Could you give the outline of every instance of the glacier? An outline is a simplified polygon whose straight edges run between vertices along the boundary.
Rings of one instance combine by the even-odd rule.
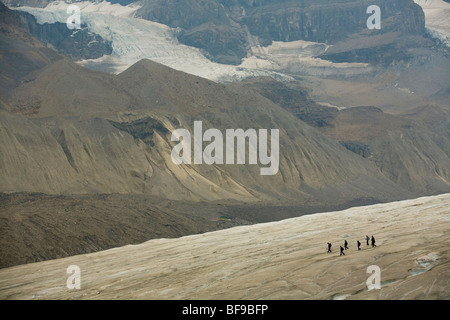
[[[333,74],[357,74],[371,72],[367,64],[353,63],[334,63],[314,57],[327,49],[328,45],[306,41],[276,42],[267,47],[255,45],[239,66],[227,65],[213,62],[203,55],[200,49],[192,47],[179,43],[177,36],[178,30],[159,23],[150,21],[135,17],[136,11],[141,7],[136,3],[125,6],[104,1],[100,2],[93,2],[85,1],[76,3],[81,13],[81,23],[87,26],[90,31],[96,33],[106,40],[111,42],[113,50],[112,54],[96,59],[76,61],[84,67],[119,74],[139,60],[146,58],[178,70],[217,82],[233,82],[242,80],[249,77],[268,76],[281,81],[293,81],[291,74],[326,76]],[[60,22],[65,24],[69,16],[67,12],[68,4],[63,1],[55,1],[42,8],[28,7],[24,6],[11,8],[29,13],[35,16],[39,24]]]
[[[90,31],[96,33],[106,40],[111,42],[113,50],[111,56],[104,56],[98,59],[84,60],[76,62],[86,67],[97,69],[107,69],[112,72],[118,74],[140,60],[146,58],[184,72],[192,74],[218,82],[231,82],[254,76],[271,76],[278,79],[290,81],[291,77],[276,72],[245,68],[237,66],[226,65],[213,62],[205,57],[199,49],[181,44],[176,37],[177,30],[162,24],[134,17],[133,15],[140,7],[134,4],[123,6],[104,1],[99,3],[85,2],[77,2],[76,4],[81,10],[81,24],[87,26]],[[61,1],[56,1],[43,8],[25,7],[16,7],[11,9],[24,11],[33,15],[39,24],[60,22],[65,23],[70,15],[66,12],[69,5]]]
[[[446,46],[450,47],[450,4],[442,0],[414,0],[415,3],[421,6],[424,12],[425,16],[425,22],[426,28],[431,36],[437,38],[443,42]]]

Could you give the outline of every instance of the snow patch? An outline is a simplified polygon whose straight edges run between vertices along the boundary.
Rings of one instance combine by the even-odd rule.
[[[260,69],[271,70],[281,72],[294,73],[323,76],[335,74],[350,73],[366,73],[371,71],[369,64],[363,63],[336,63],[316,57],[327,51],[330,46],[326,44],[300,40],[288,42],[274,41],[268,47],[254,46],[250,49],[249,56],[243,60],[241,66],[251,69]]]

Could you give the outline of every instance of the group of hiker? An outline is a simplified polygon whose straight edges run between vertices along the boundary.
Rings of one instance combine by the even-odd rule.
[[[365,237],[367,247],[369,245],[369,241],[371,241],[371,245],[372,247],[376,247],[374,235],[373,237],[373,234],[371,238],[370,239],[368,235],[366,235],[366,239]],[[344,242],[344,247],[340,246],[340,256],[345,255],[345,253],[344,251],[349,249],[348,246],[348,242],[346,239]],[[358,250],[361,250],[361,243],[358,239],[357,241],[357,246]],[[328,244],[328,251],[326,251],[332,253],[331,249],[332,245],[329,241]]]

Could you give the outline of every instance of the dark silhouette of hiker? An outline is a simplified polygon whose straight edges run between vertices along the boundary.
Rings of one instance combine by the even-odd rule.
[[[361,250],[360,245],[361,247],[361,243],[358,239],[357,244],[358,250]]]
[[[326,252],[332,252],[331,249],[332,244],[328,242],[328,251]]]
[[[366,245],[369,245],[369,243],[370,237],[369,239],[368,235],[366,235]]]
[[[372,236],[371,241],[372,247],[376,247],[375,240],[374,236]]]
[[[348,248],[348,244],[347,240],[345,240],[344,245],[345,250],[350,249]]]
[[[345,255],[344,250],[344,249],[341,245],[340,247],[340,256]]]

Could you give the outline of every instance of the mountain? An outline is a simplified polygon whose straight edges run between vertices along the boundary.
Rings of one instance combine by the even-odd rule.
[[[225,85],[174,70],[149,60],[142,60],[119,75],[107,74],[83,68],[66,59],[61,59],[27,75],[25,82],[10,91],[7,102],[7,110],[0,110],[0,131],[2,146],[0,161],[2,198],[2,242],[10,244],[4,247],[14,248],[14,254],[9,250],[2,250],[3,266],[39,261],[111,248],[132,243],[138,243],[154,237],[175,237],[237,225],[276,220],[319,211],[325,208],[339,208],[414,196],[387,179],[371,162],[358,156],[295,117],[291,113],[252,90],[239,84]],[[192,132],[193,121],[203,121],[204,128],[217,128],[223,131],[229,128],[280,128],[280,168],[276,176],[261,176],[259,165],[193,165],[175,166],[169,157],[174,144],[170,139],[171,132],[178,128],[186,128]],[[233,218],[231,224],[222,225],[218,220],[221,215]],[[69,214],[76,228],[67,223]],[[17,234],[17,230],[26,230],[26,235]],[[42,230],[48,230],[43,238]]]
[[[178,38],[183,43],[203,49],[214,59],[222,63],[238,63],[245,57],[250,44],[249,35],[256,38],[261,46],[266,46],[275,41],[289,41],[302,40],[335,44],[365,32],[367,42],[364,47],[369,49],[380,46],[385,46],[385,42],[377,45],[377,40],[368,40],[371,36],[366,27],[367,9],[369,5],[379,5],[383,13],[383,28],[375,34],[398,33],[396,37],[408,35],[423,35],[425,22],[422,10],[412,1],[403,0],[387,1],[355,1],[343,0],[330,2],[326,1],[294,1],[286,0],[282,1],[268,0],[254,1],[226,0],[222,1],[214,0],[178,1],[147,0],[142,2],[142,7],[137,12],[137,16],[153,21],[159,22],[182,30]]]
[[[373,162],[390,179],[404,188],[423,195],[449,192],[450,178],[448,169],[450,164],[450,149],[447,141],[450,141],[450,126],[449,109],[433,105],[426,105],[401,114],[391,114],[372,106],[366,106],[338,109],[317,104],[309,97],[308,93],[300,84],[295,82],[284,84],[269,78],[261,78],[243,81],[244,86],[253,89],[294,114],[299,118],[334,140],[338,141],[349,150]]]
[[[350,107],[368,105],[394,112],[401,112],[428,104],[447,105],[450,61],[448,47],[433,31],[433,26],[438,26],[441,33],[448,29],[436,13],[446,9],[439,4],[438,12],[433,5],[419,1],[386,1],[377,2],[382,11],[382,28],[378,30],[368,30],[366,24],[368,2],[356,1],[322,1],[318,2],[264,1],[166,1],[147,0],[122,6],[117,2],[76,2],[82,13],[82,21],[87,27],[81,34],[92,34],[112,48],[111,53],[96,59],[84,59],[77,63],[86,67],[106,72],[120,73],[140,60],[146,58],[179,70],[218,82],[227,83],[255,77],[269,76],[285,82],[296,80],[301,81],[303,87],[312,89],[313,100],[341,107]],[[36,1],[28,2],[6,1],[10,5],[19,5],[16,10],[34,15],[43,29],[59,29],[55,26],[64,24],[67,18],[67,4],[60,2]],[[67,52],[74,56],[97,56],[105,52],[87,46],[72,44]],[[314,28],[302,24],[314,22]],[[22,7],[25,5],[45,7],[45,8]],[[64,48],[56,47],[63,53]]]
[[[157,237],[177,237],[231,226],[278,220],[310,213],[449,192],[449,169],[450,160],[448,104],[448,48],[427,33],[420,7],[411,1],[383,1],[379,3],[385,13],[382,30],[368,31],[365,26],[367,2],[329,1],[163,1],[152,0],[139,3],[124,1],[109,3],[80,2],[86,27],[75,33],[65,31],[66,3],[54,2],[43,9],[21,7],[17,12],[1,6],[1,29],[0,140],[2,239],[4,249],[1,260],[7,265],[58,258],[140,242]],[[227,129],[279,130],[279,161],[272,161],[275,175],[261,175],[262,161],[252,164],[174,164],[171,155],[177,144],[170,135],[177,129],[186,129],[193,137],[200,120],[204,130],[217,129],[224,137]],[[49,1],[30,1],[31,6],[45,6]],[[73,63],[81,57],[96,57],[100,58]],[[98,40],[100,47],[85,45]],[[67,221],[79,224],[71,230]],[[210,144],[203,141],[201,150]],[[183,206],[190,208],[185,216]]]
[[[2,110],[3,148],[8,151],[2,154],[2,170],[4,174],[1,191],[35,191],[49,193],[84,193],[88,192],[153,194],[175,199],[275,199],[286,196],[293,198],[307,198],[326,186],[343,202],[357,198],[377,198],[372,187],[379,188],[379,199],[397,194],[400,198],[406,194],[401,191],[386,192],[385,183],[397,189],[368,162],[348,152],[340,145],[293,118],[279,106],[256,93],[236,86],[227,86],[171,69],[148,60],[142,60],[117,76],[85,69],[65,59],[61,59],[27,76],[27,81],[9,91],[8,110],[14,115]],[[169,157],[174,144],[170,140],[170,132],[179,127],[193,129],[194,120],[202,120],[205,127],[224,129],[253,128],[281,129],[280,174],[266,178],[260,176],[258,166],[233,167],[229,166],[174,166]],[[335,168],[328,162],[332,153]],[[368,187],[367,191],[353,193],[352,189],[363,190]],[[142,121],[155,127],[141,126]],[[343,191],[333,191],[334,186]],[[41,144],[44,148],[35,148]]]
[[[356,59],[368,62],[389,62],[407,54],[404,40],[412,36],[418,42],[425,32],[425,17],[421,7],[410,0],[399,0],[389,1],[385,0],[369,1],[342,0],[330,2],[326,1],[256,0],[185,0],[181,1],[163,0],[144,0],[137,2],[140,6],[134,16],[161,23],[179,30],[177,38],[181,43],[201,49],[213,60],[225,64],[240,64],[256,41],[261,46],[268,46],[274,41],[289,42],[299,40],[318,42],[334,45],[326,57],[342,60],[344,55],[352,60]],[[367,9],[371,5],[378,5],[383,13],[383,27],[375,32],[367,29],[366,22],[368,18]],[[51,1],[30,1],[25,4],[29,6],[45,7]],[[10,0],[5,3],[13,6],[24,5],[23,1]],[[115,1],[111,3],[130,4],[134,1],[119,2]],[[385,55],[380,54],[387,51],[391,53]]]
[[[379,199],[396,195],[400,197],[406,195],[386,179],[374,166],[290,115],[287,111],[256,93],[236,86],[227,86],[180,72],[147,60],[142,60],[118,76],[87,70],[66,60],[60,60],[33,74],[29,81],[11,92],[10,112],[26,114],[32,118],[4,111],[2,117],[3,148],[8,151],[3,154],[2,165],[4,176],[2,191],[35,191],[49,193],[80,193],[91,192],[152,194],[175,199],[223,199],[228,198],[253,200],[286,197],[294,199],[310,197],[311,193],[322,193],[324,186],[341,201],[366,197],[377,198],[375,189],[379,191]],[[203,121],[204,128],[216,128],[220,130],[257,128],[280,129],[280,173],[270,178],[259,175],[259,167],[254,165],[238,166],[175,166],[169,156],[174,145],[169,134],[178,128],[188,128],[192,133],[194,121]],[[30,166],[36,160],[40,167]],[[52,154],[52,160],[48,162],[48,154]],[[33,147],[41,145],[48,149]]]
[[[450,174],[448,170],[450,162],[450,150],[448,145],[450,130],[450,124],[449,113],[438,107],[427,106],[421,109],[423,113],[440,115],[439,121],[434,120],[428,123],[416,116],[394,115],[385,114],[381,110],[374,108],[353,108],[341,111],[331,123],[330,127],[322,128],[327,135],[340,141],[349,148],[376,163],[380,170],[393,181],[407,189],[426,194],[437,192],[445,192],[449,189]]]

